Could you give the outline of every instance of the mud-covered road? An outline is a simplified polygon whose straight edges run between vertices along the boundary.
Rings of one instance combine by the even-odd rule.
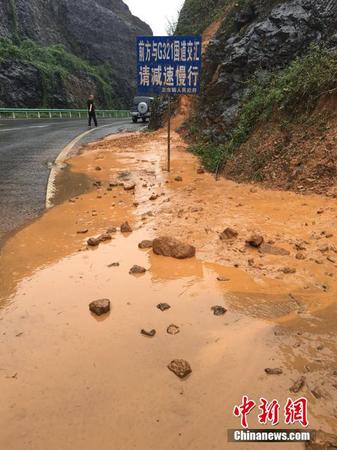
[[[240,427],[240,422],[232,413],[245,394],[256,401],[263,397],[270,400],[277,399],[283,407],[289,396],[295,400],[303,395],[308,399],[310,428],[336,434],[337,420],[337,341],[336,322],[337,266],[336,203],[332,199],[266,190],[250,185],[239,185],[223,179],[217,183],[210,174],[204,173],[178,136],[174,134],[172,172],[166,173],[165,132],[137,133],[111,137],[95,144],[90,144],[68,162],[70,169],[57,179],[58,187],[84,176],[92,181],[90,191],[63,201],[6,241],[0,259],[0,387],[2,395],[0,410],[0,447],[9,450],[90,450],[97,448],[104,450],[154,450],[255,449],[256,444],[229,444],[226,430]],[[156,255],[151,248],[142,250],[137,245],[145,239],[150,240],[163,235],[174,237],[196,247],[196,257],[180,260]],[[166,367],[174,359],[184,359],[191,365],[192,373],[182,381]],[[103,298],[111,300],[111,312],[98,318],[89,312],[88,303]],[[87,240],[108,231],[111,239],[94,248],[88,247]],[[252,234],[262,235],[264,242],[258,249],[245,244]],[[137,276],[128,273],[135,264],[147,269],[145,273]],[[280,449],[281,444],[258,444],[262,450]],[[248,419],[251,429],[257,426],[257,413],[252,413]],[[286,443],[284,449],[304,449],[304,444]],[[133,232],[120,233],[120,225],[127,221]],[[225,315],[214,316],[213,306],[225,308]],[[142,336],[141,329],[157,331],[154,337]],[[172,336],[166,331],[172,324],[180,332]],[[170,309],[162,311],[156,307],[161,303],[169,303]],[[269,375],[264,371],[277,368],[279,375]],[[232,228],[230,239],[222,231]]]
[[[47,183],[51,165],[61,151],[70,141],[88,130],[86,120],[31,119],[27,120],[0,120],[0,237],[38,216],[45,206],[46,192]],[[126,127],[135,130],[140,126],[132,124],[130,120],[101,119],[99,123],[100,127],[83,137],[79,143],[81,145],[99,139]]]

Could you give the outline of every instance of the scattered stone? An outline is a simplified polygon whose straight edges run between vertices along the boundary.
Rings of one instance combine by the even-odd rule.
[[[123,186],[125,191],[127,191],[134,190],[136,186],[136,183],[134,182],[127,182],[129,183],[124,183]]]
[[[165,303],[161,303],[157,305],[157,308],[161,310],[163,312],[170,309],[172,307],[169,304]]]
[[[186,377],[193,372],[192,371],[190,364],[185,360],[179,359],[177,359],[172,361],[171,362],[168,366],[168,369],[171,371],[180,378],[182,379]]]
[[[204,174],[205,172],[205,170],[201,167],[200,166],[197,170],[197,174]]]
[[[180,328],[177,326],[173,324],[171,324],[167,329],[167,333],[171,335],[175,335],[179,333],[180,333]]]
[[[95,247],[99,245],[99,244],[112,239],[110,235],[111,234],[105,233],[95,238],[95,237],[88,239],[87,244],[90,246]]]
[[[107,233],[112,234],[117,232],[117,228],[112,226],[107,229]]]
[[[184,179],[180,176],[176,176],[175,179],[175,181],[180,182],[184,181],[182,180]]]
[[[234,239],[238,237],[238,232],[231,228],[227,227],[219,236],[221,240],[229,240]]]
[[[296,381],[290,389],[291,392],[296,393],[300,392],[303,387],[304,387],[306,380],[307,379],[303,376]]]
[[[187,244],[181,242],[174,238],[164,236],[156,239],[153,242],[153,250],[155,254],[168,257],[172,257],[178,259],[191,258],[195,256],[196,250],[194,246]]]
[[[230,281],[230,279],[222,276],[218,276],[220,277],[217,277],[217,281],[221,282],[225,282]]]
[[[246,244],[247,244],[252,247],[257,248],[259,248],[264,242],[264,238],[260,235],[253,235],[248,239],[246,240]]]
[[[124,222],[121,226],[120,229],[122,233],[131,233],[133,231],[131,227],[128,222]]]
[[[305,254],[302,252],[298,252],[296,255],[296,259],[299,260],[305,260],[306,258]]]
[[[132,275],[138,274],[142,274],[146,272],[146,269],[143,267],[136,265],[135,265],[130,269],[129,274],[134,274]]]
[[[154,329],[150,330],[152,331],[147,331],[143,329],[141,331],[142,336],[143,335],[149,337],[154,337],[156,334],[156,330]]]
[[[98,316],[100,316],[109,312],[110,310],[110,300],[108,299],[99,299],[101,300],[97,300],[90,303],[89,306],[90,311]]]
[[[120,265],[120,263],[119,262],[115,262],[110,264],[106,267],[110,268],[115,267],[119,267]]]
[[[94,169],[97,171],[101,171],[102,169],[102,168],[98,166]]]
[[[149,200],[154,201],[157,199],[158,199],[159,195],[157,194],[152,194],[150,198],[149,199]]]
[[[144,240],[138,244],[138,247],[141,249],[147,249],[152,248],[153,244],[153,241],[149,240]]]
[[[283,374],[283,370],[280,368],[266,368],[265,371],[266,374],[269,375],[279,375]]]
[[[213,312],[215,316],[220,316],[224,315],[227,311],[224,307],[220,306],[215,306],[211,307],[211,309]]]
[[[323,397],[322,392],[318,389],[320,388],[315,387],[317,388],[312,389],[311,392],[314,397],[319,400],[320,399]]]
[[[296,273],[296,269],[295,268],[285,267],[279,270],[285,274],[294,274]]]
[[[82,230],[78,230],[77,233],[78,234],[87,234],[89,230],[87,229],[80,229]]]
[[[133,205],[134,207],[138,207],[139,206],[139,202],[134,202]]]
[[[278,247],[265,243],[262,243],[259,249],[260,253],[268,254],[272,255],[281,256],[289,256],[290,254],[290,252],[288,250]]]

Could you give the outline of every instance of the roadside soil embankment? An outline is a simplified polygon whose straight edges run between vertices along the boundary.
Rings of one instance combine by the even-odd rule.
[[[115,449],[228,449],[226,429],[240,426],[232,411],[245,393],[257,402],[261,396],[284,403],[288,397],[308,396],[310,427],[333,433],[337,425],[336,356],[337,237],[334,228],[337,206],[333,199],[262,189],[222,179],[216,182],[212,176],[200,170],[197,159],[186,151],[186,144],[174,133],[172,173],[166,173],[166,137],[164,132],[114,136],[86,147],[68,162],[73,174],[84,174],[92,180],[92,190],[50,209],[39,219],[13,235],[1,249],[0,266],[0,355],[1,421],[7,425],[0,430],[0,447],[8,450],[31,449]],[[196,258],[178,260],[155,255],[151,249],[139,250],[138,243],[164,235],[174,237],[197,247]],[[192,367],[192,374],[181,382],[166,366],[174,359],[186,359]],[[88,303],[101,298],[111,299],[111,312],[97,319],[89,312]],[[112,239],[92,249],[86,241],[107,231]],[[246,244],[253,233],[262,236],[265,242],[256,249]],[[296,395],[289,390],[300,377],[305,377],[304,385]],[[144,267],[147,273],[135,276],[128,273],[133,265]],[[220,305],[228,311],[223,316],[215,316],[211,309]],[[266,375],[265,368],[282,368],[282,375]],[[119,228],[127,220],[133,233],[121,233]],[[166,332],[171,324],[181,331],[174,336]],[[142,330],[157,330],[153,338],[141,335]],[[163,312],[156,306],[167,302],[171,308]],[[258,448],[271,450],[279,446],[264,444]],[[287,444],[287,449],[303,448],[302,444]],[[250,426],[256,426],[256,414],[252,414]],[[252,446],[235,444],[234,448],[256,448]]]

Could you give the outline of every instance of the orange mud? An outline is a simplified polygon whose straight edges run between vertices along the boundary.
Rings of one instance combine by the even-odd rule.
[[[256,444],[227,444],[227,429],[240,427],[231,412],[245,394],[256,400],[262,397],[283,403],[289,397],[307,396],[309,401],[309,419],[312,427],[336,433],[336,354],[337,237],[333,235],[337,209],[335,201],[317,196],[302,196],[291,193],[263,190],[225,180],[215,181],[211,174],[197,174],[198,162],[187,150],[178,135],[174,133],[172,173],[166,173],[166,141],[164,131],[112,137],[87,147],[68,162],[75,181],[81,174],[101,185],[48,211],[39,219],[13,235],[0,250],[0,383],[1,395],[0,418],[0,448],[8,450],[108,450],[225,449],[254,449]],[[181,261],[155,256],[151,250],[138,250],[138,242],[164,234],[173,236],[197,246],[197,258]],[[126,219],[134,229],[132,234],[113,233],[111,241],[93,250],[87,248],[86,240],[112,226],[119,227]],[[272,255],[245,247],[245,239],[257,231],[274,247],[289,250],[289,256]],[[167,363],[176,358],[187,359],[194,372],[183,382],[167,369]],[[110,298],[112,307],[110,314],[98,320],[89,313],[88,303],[99,298]],[[135,180],[135,192],[108,186],[117,176]],[[219,235],[228,225],[240,233],[234,241],[220,241]],[[291,394],[289,388],[303,374],[307,383],[299,394]],[[129,270],[134,263],[148,268],[147,274],[139,277],[129,275]],[[215,305],[225,306],[229,311],[223,317],[215,317],[209,308]],[[263,370],[268,367],[284,369],[281,376],[267,376]],[[170,323],[178,325],[181,332],[173,337],[165,332]],[[157,330],[155,338],[141,337],[141,328]],[[155,306],[162,302],[170,303],[171,310],[162,313]],[[287,444],[286,449],[303,449],[303,444]],[[258,449],[278,449],[279,445],[258,445]],[[286,274],[280,271],[286,267],[296,269],[296,273]],[[257,425],[255,412],[250,418],[251,428]],[[305,260],[295,259],[300,247]],[[152,194],[160,195],[153,202],[149,199]],[[107,267],[115,262],[121,263],[119,267]],[[223,276],[229,281],[217,281]],[[57,182],[62,185],[62,174]],[[174,180],[179,175],[184,181]],[[86,229],[88,234],[77,234]]]

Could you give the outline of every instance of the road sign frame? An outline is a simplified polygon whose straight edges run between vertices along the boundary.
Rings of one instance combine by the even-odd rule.
[[[148,96],[155,94],[159,95],[164,94],[168,95],[168,135],[167,158],[167,169],[170,173],[171,145],[171,95],[200,95],[200,89],[202,62],[202,39],[200,35],[194,36],[189,35],[187,36],[141,36],[137,37],[137,89],[138,95]]]

